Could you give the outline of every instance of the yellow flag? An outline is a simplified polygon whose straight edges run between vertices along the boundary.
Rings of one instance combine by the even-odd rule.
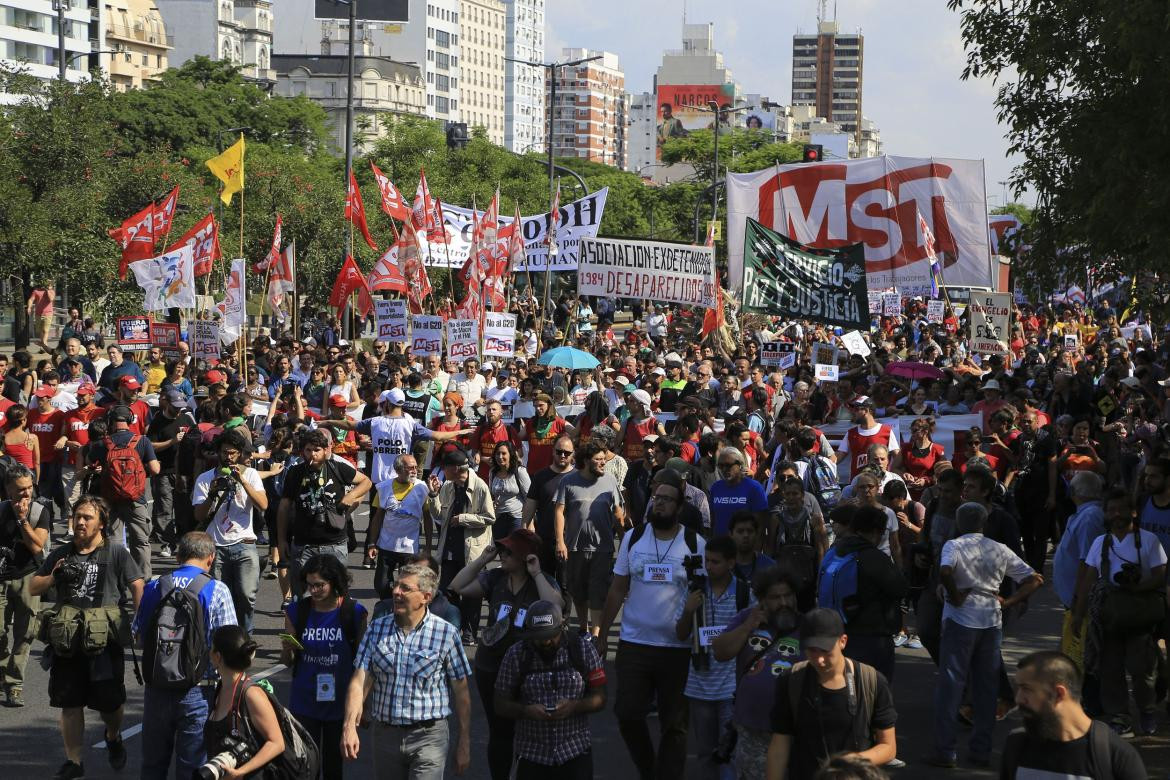
[[[245,142],[244,137],[241,133],[239,141],[218,156],[207,161],[207,167],[225,184],[220,198],[225,204],[230,205],[234,193],[244,189],[244,164]]]

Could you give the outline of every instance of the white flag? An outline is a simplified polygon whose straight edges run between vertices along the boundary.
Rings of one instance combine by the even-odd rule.
[[[195,308],[194,263],[194,244],[188,244],[156,257],[142,260],[129,264],[137,282],[144,291],[144,311],[157,311],[172,308]]]
[[[230,274],[227,281],[224,300],[216,305],[222,316],[222,321],[220,329],[220,340],[225,345],[233,343],[239,338],[243,331],[245,323],[245,282],[246,260],[239,258],[232,261]]]

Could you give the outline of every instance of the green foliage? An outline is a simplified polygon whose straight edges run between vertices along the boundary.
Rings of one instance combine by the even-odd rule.
[[[1033,217],[1033,209],[1023,204],[1013,202],[1003,206],[996,207],[991,210],[991,215],[999,215],[1010,214],[1014,216],[1024,225],[1029,225]]]
[[[991,77],[999,85],[995,103],[1000,121],[1006,126],[1010,151],[1022,155],[1023,161],[1013,172],[1010,184],[1017,195],[1027,187],[1035,189],[1038,205],[1023,240],[1032,246],[1018,268],[1037,282],[1051,282],[1069,268],[1096,267],[1106,277],[1162,270],[1170,240],[1170,190],[1165,186],[1170,170],[1170,60],[1166,55],[1166,31],[1170,26],[1170,6],[1163,0],[1130,0],[1123,2],[1024,0],[1008,3],[979,0],[948,0],[949,7],[961,14],[961,28],[968,59],[963,78]]]

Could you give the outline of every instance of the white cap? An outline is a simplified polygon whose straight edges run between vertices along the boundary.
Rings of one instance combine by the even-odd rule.
[[[989,380],[982,386],[982,390],[991,390],[1000,391],[1001,389],[1000,385],[996,379]]]
[[[481,369],[481,373],[485,371],[496,371],[495,363],[488,361],[482,364]]]
[[[649,408],[651,404],[651,398],[648,392],[639,388],[631,394],[633,400],[637,401],[647,408]]]
[[[384,391],[379,397],[379,403],[389,403],[394,406],[402,406],[405,402],[405,394],[399,387]]]
[[[651,372],[651,374],[657,374],[655,375],[665,376],[666,372],[664,368],[660,367],[655,367]]]

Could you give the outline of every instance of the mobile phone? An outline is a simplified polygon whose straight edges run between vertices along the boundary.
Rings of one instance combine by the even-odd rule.
[[[297,649],[303,651],[305,648],[296,637],[290,634],[281,632],[283,633],[278,633],[278,639],[285,641],[292,645]]]
[[[545,711],[550,714],[554,712],[557,709],[556,706],[548,705],[545,706]]]

